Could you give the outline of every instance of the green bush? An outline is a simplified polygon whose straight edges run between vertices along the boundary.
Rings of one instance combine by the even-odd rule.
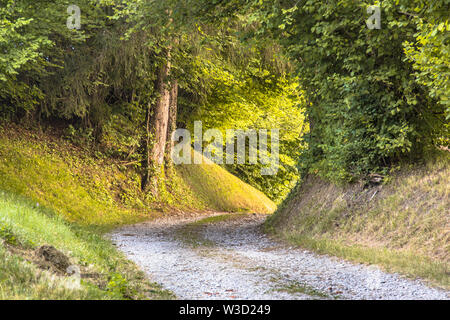
[[[304,169],[335,181],[353,180],[371,172],[385,172],[397,162],[414,157],[420,157],[448,132],[445,128],[444,104],[438,103],[438,93],[430,94],[430,87],[419,77],[417,82],[412,63],[405,58],[404,43],[415,43],[418,29],[414,16],[418,15],[426,19],[431,15],[430,11],[437,10],[449,1],[438,1],[434,4],[423,4],[421,0],[412,2],[391,0],[382,2],[360,1],[333,1],[307,0],[293,6],[269,1],[260,1],[255,12],[264,30],[279,40],[297,66],[297,72],[308,103],[307,114],[312,128],[307,139],[310,148],[302,156],[299,162]],[[381,29],[369,29],[365,21],[370,17],[366,9],[373,4],[381,6]],[[446,44],[440,47],[428,42],[426,46],[448,50]],[[437,78],[433,78],[432,87],[438,86]],[[444,79],[445,69],[437,77]],[[431,73],[427,71],[422,77],[429,78]],[[412,52],[410,58],[416,57]]]

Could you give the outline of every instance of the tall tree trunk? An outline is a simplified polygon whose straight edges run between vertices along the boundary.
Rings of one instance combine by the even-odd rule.
[[[167,138],[165,154],[165,158],[164,160],[166,171],[169,171],[172,167],[173,162],[172,161],[172,154],[174,143],[172,140],[172,135],[176,128],[177,117],[178,91],[178,82],[175,78],[171,84],[170,98],[169,113],[167,131]]]
[[[144,175],[142,181],[142,189],[145,191],[151,191],[158,198],[158,181],[163,173],[163,166],[167,137],[171,91],[168,82],[171,67],[170,58],[170,47],[167,51],[166,63],[160,67],[155,85],[158,96],[154,105],[149,104],[146,113],[146,137],[144,158]]]
[[[165,154],[164,160],[166,172],[171,175],[173,167],[172,154],[174,143],[172,140],[172,135],[176,129],[177,120],[178,104],[178,80],[172,78],[171,87],[169,109],[169,115],[167,131],[167,138]],[[173,40],[173,44],[178,47],[180,40],[177,36]]]

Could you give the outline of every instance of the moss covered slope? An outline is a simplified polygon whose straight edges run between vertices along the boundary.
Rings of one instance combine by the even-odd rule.
[[[102,237],[103,233],[116,226],[136,222],[179,211],[231,211],[273,212],[275,205],[265,195],[248,185],[215,164],[177,167],[160,189],[160,199],[154,199],[152,195],[142,193],[140,189],[140,176],[136,169],[122,165],[118,160],[109,159],[101,154],[79,148],[67,141],[50,134],[26,130],[13,125],[0,130],[0,299],[149,299],[171,298],[172,294],[145,280],[144,275],[107,240]],[[67,256],[71,263],[79,268],[82,274],[95,275],[94,279],[82,278],[80,288],[73,289],[73,279],[66,274],[43,269],[38,258],[39,247],[43,245],[52,246]]]
[[[276,206],[265,194],[244,182],[221,167],[204,158],[204,163],[200,165],[181,165],[176,168],[183,179],[194,193],[210,208],[218,211],[233,212],[243,212],[274,213]]]
[[[263,194],[215,164],[195,165],[178,167],[173,176],[167,180],[161,190],[160,199],[154,199],[151,194],[143,194],[140,189],[140,176],[136,170],[98,154],[93,157],[92,152],[87,152],[62,139],[33,131],[24,130],[17,127],[0,128],[0,190],[10,191],[27,197],[38,203],[54,210],[67,220],[81,224],[111,227],[126,223],[132,223],[151,218],[162,213],[169,214],[175,211],[247,211],[267,213],[274,211],[275,205]]]

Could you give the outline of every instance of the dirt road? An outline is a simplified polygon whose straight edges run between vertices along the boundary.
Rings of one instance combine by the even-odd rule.
[[[166,218],[120,229],[111,234],[111,238],[121,250],[147,273],[151,280],[159,283],[171,290],[181,299],[449,299],[449,292],[429,287],[419,281],[408,280],[396,274],[390,274],[383,272],[377,268],[354,264],[333,257],[323,256],[297,248],[291,248],[270,239],[261,232],[261,226],[266,216],[261,215],[235,215],[227,218],[216,213],[213,218],[198,217],[182,218]]]

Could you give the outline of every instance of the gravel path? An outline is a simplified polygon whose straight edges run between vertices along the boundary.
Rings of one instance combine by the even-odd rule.
[[[166,218],[120,229],[111,234],[112,240],[128,257],[139,265],[153,281],[160,283],[166,288],[171,290],[181,299],[335,299],[450,299],[450,292],[431,288],[419,281],[408,280],[396,274],[389,274],[381,271],[377,268],[354,264],[333,257],[323,256],[307,251],[287,247],[271,240],[259,231],[265,217],[260,215],[240,215],[234,219],[208,224],[192,224],[206,216],[185,218]]]

